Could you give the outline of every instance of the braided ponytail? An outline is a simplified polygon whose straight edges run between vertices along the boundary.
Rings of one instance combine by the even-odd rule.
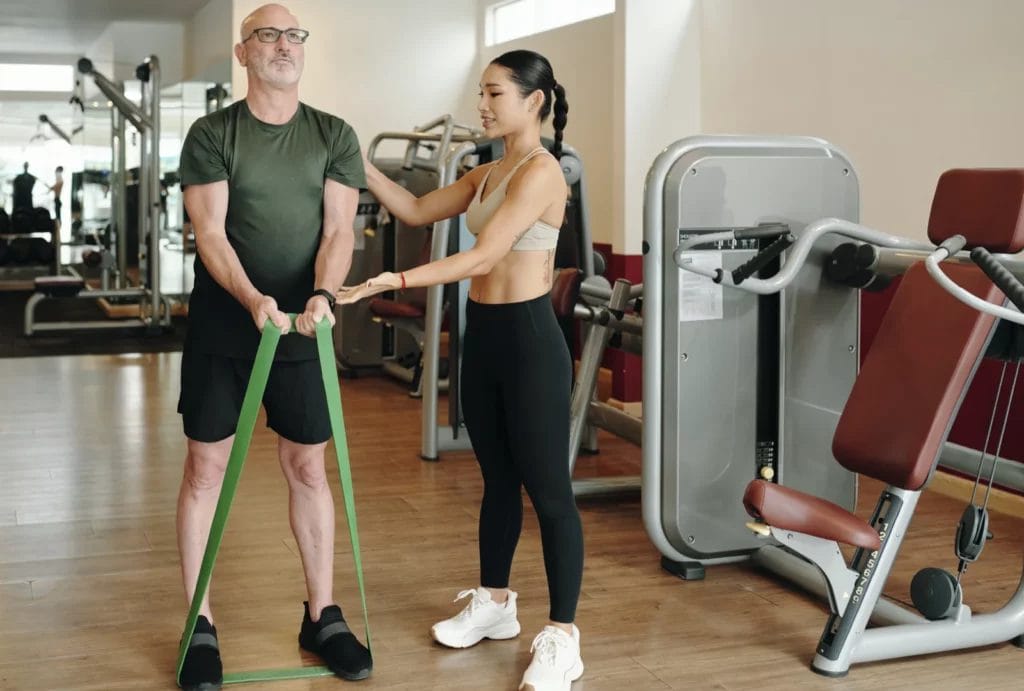
[[[554,116],[553,120],[554,136],[554,144],[552,153],[556,159],[560,158],[562,153],[563,132],[567,124],[567,115],[569,108],[564,87],[556,82],[552,88],[553,98],[553,108]]]

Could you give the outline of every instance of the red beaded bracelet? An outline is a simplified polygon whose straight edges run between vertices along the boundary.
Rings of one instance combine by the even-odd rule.
[[[401,289],[403,292],[406,288],[406,280],[403,272],[400,273],[401,283]]]

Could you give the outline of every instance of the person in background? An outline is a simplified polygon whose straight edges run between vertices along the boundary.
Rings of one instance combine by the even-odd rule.
[[[13,188],[13,195],[12,212],[24,209],[32,210],[34,206],[33,203],[33,191],[37,178],[29,172],[29,162],[23,163],[23,172],[15,177],[12,182]]]
[[[62,209],[61,195],[64,184],[63,175],[63,166],[57,166],[55,170],[55,181],[53,185],[49,187],[49,191],[53,192],[53,197],[54,219],[59,229],[61,222],[61,207]]]

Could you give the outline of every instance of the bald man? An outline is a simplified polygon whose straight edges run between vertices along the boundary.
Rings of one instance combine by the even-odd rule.
[[[188,332],[182,354],[179,411],[188,445],[178,503],[177,529],[186,597],[191,603],[262,326],[269,320],[283,331],[263,400],[268,426],[279,435],[278,458],[289,488],[289,519],[300,552],[307,592],[299,638],[300,646],[322,657],[334,674],[349,680],[368,678],[372,668],[371,655],[349,629],[333,596],[334,506],[325,471],[325,449],[331,430],[315,344],[315,324],[326,318],[333,324],[333,300],[349,269],[354,244],[353,223],[360,188],[366,185],[357,135],[345,121],[299,102],[298,91],[308,33],[286,7],[269,3],[243,19],[234,54],[248,74],[246,98],[194,122],[181,151],[181,176],[185,205],[194,226],[197,248],[194,288],[190,299]],[[222,682],[222,667],[209,599],[205,596],[180,680],[184,689],[219,689]],[[292,335],[287,312],[299,313]]]

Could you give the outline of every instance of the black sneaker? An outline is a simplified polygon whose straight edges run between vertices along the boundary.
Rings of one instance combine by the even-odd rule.
[[[200,615],[197,620],[191,640],[185,656],[179,680],[179,684],[184,691],[217,691],[222,688],[223,674],[216,629],[205,616]]]
[[[299,643],[302,648],[321,657],[333,673],[346,680],[361,680],[369,677],[372,669],[372,657],[369,650],[359,641],[349,628],[338,605],[329,605],[322,610],[318,622],[311,622],[308,602],[304,602],[304,615],[299,636]]]

